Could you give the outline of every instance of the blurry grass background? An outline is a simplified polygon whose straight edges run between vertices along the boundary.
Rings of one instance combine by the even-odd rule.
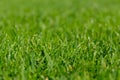
[[[61,1],[55,0],[0,0],[0,80],[35,80],[39,79],[48,80],[92,80],[119,80],[120,78],[120,21],[120,10],[119,12],[120,4],[120,0],[59,0]]]

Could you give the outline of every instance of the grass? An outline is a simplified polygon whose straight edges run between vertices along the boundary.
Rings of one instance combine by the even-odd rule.
[[[120,13],[119,9],[120,5],[119,6],[120,1],[118,0],[63,0],[57,1],[59,0],[9,0],[11,1],[5,0],[0,0],[0,80],[120,80],[120,22]]]

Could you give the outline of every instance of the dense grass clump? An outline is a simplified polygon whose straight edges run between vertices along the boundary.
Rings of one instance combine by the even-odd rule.
[[[120,80],[120,22],[120,12],[119,10],[120,6],[120,0],[59,0],[61,1],[55,0],[9,0],[11,1],[5,0],[0,0],[0,80]]]

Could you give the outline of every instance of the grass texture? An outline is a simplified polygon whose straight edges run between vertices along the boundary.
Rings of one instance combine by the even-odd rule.
[[[59,0],[4,0],[0,0],[0,80],[120,80],[120,4],[120,0]]]

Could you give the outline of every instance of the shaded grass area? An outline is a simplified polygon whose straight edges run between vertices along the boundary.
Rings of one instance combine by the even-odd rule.
[[[119,55],[120,49],[120,21],[119,0],[100,0],[102,1],[94,0],[90,1],[86,0],[85,1],[73,0],[63,0],[59,1],[55,0],[50,0],[52,1],[46,0],[42,1],[38,0],[30,0],[32,1],[24,0],[12,0],[8,2],[7,0],[1,0],[0,3],[0,79],[7,80],[11,80],[15,79],[20,80],[34,80],[38,79],[43,80],[89,80],[119,80],[120,78],[120,53]]]

